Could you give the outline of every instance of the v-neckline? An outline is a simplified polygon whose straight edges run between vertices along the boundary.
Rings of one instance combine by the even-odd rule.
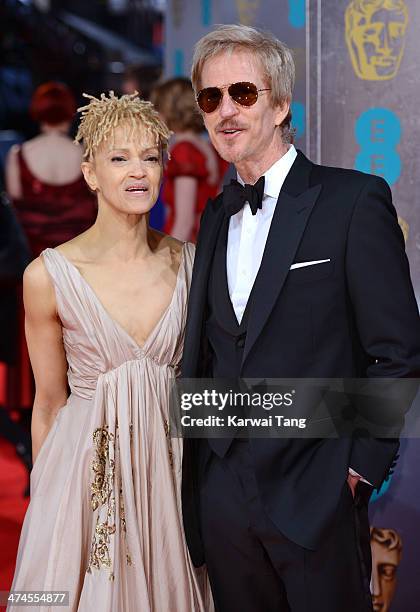
[[[140,345],[136,339],[125,329],[125,327],[114,318],[105,307],[90,283],[85,278],[77,266],[70,261],[66,256],[55,248],[46,250],[55,251],[69,267],[74,270],[85,286],[91,294],[93,298],[100,308],[106,317],[118,331],[122,332],[135,346],[140,352],[145,352],[147,346],[161,325],[164,319],[172,307],[178,288],[184,263],[186,246],[187,243],[184,243],[181,250],[181,256],[177,274],[175,286],[172,295],[171,299],[158,320],[149,333],[144,343]]]

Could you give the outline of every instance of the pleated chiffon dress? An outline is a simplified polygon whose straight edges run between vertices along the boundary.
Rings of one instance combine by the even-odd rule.
[[[195,246],[186,243],[183,247],[177,279],[171,302],[142,347],[107,312],[91,287],[78,270],[65,256],[55,249],[45,249],[41,255],[55,288],[58,313],[62,324],[64,345],[68,364],[68,380],[71,393],[65,406],[61,408],[35,462],[31,476],[31,499],[22,529],[12,590],[70,591],[70,606],[66,609],[46,603],[32,609],[40,612],[54,609],[84,612],[202,612],[213,609],[206,574],[192,566],[183,534],[181,504],[182,440],[169,437],[169,399],[171,384],[181,359],[188,297]],[[10,604],[8,610],[19,609]]]

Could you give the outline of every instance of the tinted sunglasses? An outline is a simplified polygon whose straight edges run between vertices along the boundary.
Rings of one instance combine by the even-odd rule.
[[[258,89],[255,84],[248,82],[239,82],[221,87],[211,87],[205,88],[199,91],[196,97],[197,102],[201,110],[206,113],[214,112],[218,107],[222,100],[223,96],[223,90],[227,89],[229,95],[233,101],[245,107],[249,107],[253,105],[257,102],[259,92],[264,91],[269,91],[272,89]]]

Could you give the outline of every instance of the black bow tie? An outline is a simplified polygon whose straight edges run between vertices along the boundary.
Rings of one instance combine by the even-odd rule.
[[[223,190],[223,202],[227,216],[231,216],[237,213],[242,209],[246,202],[248,202],[250,206],[253,215],[257,214],[257,210],[262,208],[262,202],[264,194],[264,189],[265,179],[263,175],[254,185],[247,184],[242,185],[236,180],[232,179],[230,184],[225,186]]]

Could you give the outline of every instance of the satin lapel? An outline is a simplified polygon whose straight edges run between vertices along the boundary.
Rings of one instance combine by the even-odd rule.
[[[267,241],[261,265],[255,281],[252,293],[252,300],[248,323],[248,330],[243,355],[242,366],[261,332],[282,290],[286,277],[293,262],[297,250],[310,215],[322,188],[320,184],[305,190],[296,196],[287,192],[296,191],[298,183],[299,169],[302,168],[303,172],[300,177],[300,191],[308,185],[309,179],[309,168],[313,166],[303,155],[299,153],[297,168],[291,169],[291,176],[287,178],[279,196]]]
[[[206,306],[209,276],[218,234],[224,217],[224,210],[221,195],[215,200],[211,201],[208,205],[210,209],[206,214],[206,218],[200,231],[195,258],[189,298],[182,366],[182,377],[192,377],[196,375],[202,337],[203,318]]]

